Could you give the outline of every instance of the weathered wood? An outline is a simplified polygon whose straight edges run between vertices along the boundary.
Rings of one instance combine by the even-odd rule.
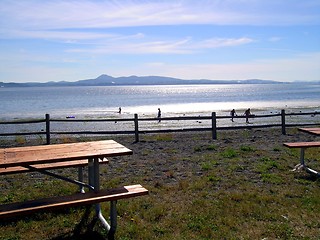
[[[315,135],[320,135],[320,128],[300,128],[297,130],[308,133]]]
[[[112,140],[102,140],[104,141],[85,142],[62,144],[45,145],[37,146],[20,147],[12,148],[6,148],[0,149],[0,167],[5,168],[5,167],[22,166],[26,163],[26,165],[43,164],[48,163],[68,161],[82,160],[85,158],[93,158],[97,157],[102,158],[106,158],[115,156],[119,156],[132,154],[131,150],[116,142]]]
[[[305,148],[316,147],[320,147],[320,142],[295,142],[291,143],[283,143],[284,146],[291,148]]]
[[[34,167],[38,169],[45,170],[59,169],[73,167],[84,167],[88,165],[88,160],[86,159],[82,159],[84,160],[80,160],[61,162],[56,162],[48,164],[43,164],[31,165],[31,167]],[[0,175],[14,174],[19,173],[24,173],[32,171],[32,170],[22,166],[14,166],[16,167],[0,168]],[[101,164],[110,162],[106,159],[99,159],[99,163]]]
[[[286,135],[286,121],[285,114],[285,110],[281,110],[281,118],[282,132],[283,135]]]
[[[66,196],[48,198],[22,202],[18,203],[5,204],[0,206],[0,219],[34,213],[39,211],[61,209],[59,208],[74,207],[84,205],[92,204],[109,201],[113,201],[140,196],[147,195],[149,191],[140,185],[132,185],[108,190],[102,190],[97,193],[93,192],[93,191],[85,193],[78,193]]]
[[[212,139],[216,140],[217,138],[217,132],[216,117],[216,113],[214,112],[212,112],[212,117],[211,115],[212,120],[211,118],[212,124]]]
[[[134,118],[135,132],[135,142],[139,142],[139,129],[138,118],[138,114],[134,114]]]
[[[45,115],[46,127],[46,144],[48,144],[48,146],[51,142],[50,127],[50,115],[48,114]]]

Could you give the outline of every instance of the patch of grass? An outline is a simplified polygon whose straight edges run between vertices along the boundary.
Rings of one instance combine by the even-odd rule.
[[[215,151],[217,147],[215,146],[217,145],[211,144],[208,145],[196,146],[192,149],[194,149],[194,152],[211,151]]]
[[[256,166],[257,173],[258,172],[264,174],[264,173],[268,173],[272,170],[275,169],[279,169],[280,167],[279,163],[272,159],[267,157],[263,157],[259,159],[259,163]]]
[[[320,201],[319,197],[315,196],[304,196],[302,199],[302,204],[303,208],[309,211],[316,211],[318,210],[314,209],[314,206],[320,205]]]
[[[70,143],[75,142],[75,139],[69,136],[62,136],[61,139],[61,143]]]
[[[275,174],[269,173],[262,173],[261,176],[262,180],[267,183],[278,184],[282,183],[283,181],[281,177]]]
[[[244,146],[244,145],[240,147],[240,150],[244,152],[254,152],[255,150],[253,147],[249,146]]]
[[[211,144],[207,146],[206,145],[206,150],[213,151],[217,149],[217,146],[212,144]]]
[[[207,177],[207,178],[209,182],[217,182],[221,180],[221,178],[215,175],[212,175],[212,174]]]
[[[202,162],[201,165],[202,170],[207,171],[212,169],[218,164],[216,160],[212,160],[210,161]]]
[[[27,142],[25,137],[23,136],[16,136],[16,139],[15,140],[17,144],[22,145],[26,144],[26,142]]]
[[[194,148],[194,152],[201,152],[202,151],[202,147],[200,146],[195,146]]]
[[[236,151],[237,150],[235,150],[231,148],[228,148],[226,149],[222,152],[221,153],[222,156],[226,158],[233,158],[237,156],[238,155]]]
[[[173,139],[173,135],[171,134],[159,134],[155,136],[156,141],[172,141]]]

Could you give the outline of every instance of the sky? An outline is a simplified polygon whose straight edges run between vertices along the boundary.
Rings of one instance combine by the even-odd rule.
[[[298,80],[303,81],[320,81],[320,0],[314,0],[142,0],[62,0],[0,0],[0,82],[28,82],[73,81],[96,78],[104,73],[113,77],[130,76],[164,76],[185,79],[240,80],[247,79],[261,79],[290,82]]]

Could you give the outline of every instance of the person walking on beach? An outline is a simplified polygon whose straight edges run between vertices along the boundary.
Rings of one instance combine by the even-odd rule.
[[[157,117],[159,122],[161,122],[161,112],[160,108],[158,108],[158,112]]]
[[[230,113],[231,117],[231,121],[234,122],[233,118],[234,118],[235,115],[236,117],[236,113],[235,109],[232,109]]]
[[[121,107],[119,107],[118,113],[121,114],[121,110],[122,111]]]
[[[248,119],[251,114],[250,109],[249,107],[244,113],[244,114],[246,118],[246,123],[249,123],[249,120]]]

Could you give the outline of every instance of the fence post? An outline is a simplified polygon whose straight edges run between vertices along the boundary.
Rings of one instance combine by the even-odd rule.
[[[139,142],[139,136],[138,121],[138,114],[134,114],[134,119],[135,133],[135,142]]]
[[[49,145],[51,141],[50,136],[50,116],[49,114],[45,114],[46,128],[46,144],[47,144]]]
[[[217,135],[216,122],[216,113],[214,112],[212,112],[212,139],[216,140],[217,139]]]
[[[281,118],[282,130],[282,134],[285,135],[286,135],[286,131],[285,116],[285,111],[283,108],[281,111]]]

